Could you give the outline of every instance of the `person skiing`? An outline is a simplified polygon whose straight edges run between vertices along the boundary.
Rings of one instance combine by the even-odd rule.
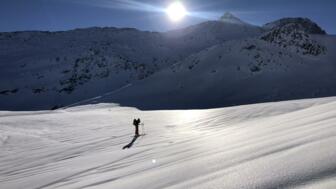
[[[134,127],[135,125],[135,136],[140,136],[139,131],[139,126],[141,121],[139,117],[138,119],[134,119],[133,122]]]

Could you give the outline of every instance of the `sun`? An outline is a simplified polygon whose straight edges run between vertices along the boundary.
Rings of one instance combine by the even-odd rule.
[[[186,9],[182,3],[178,1],[175,2],[169,5],[167,9],[166,8],[166,13],[172,21],[177,22],[181,20],[185,17],[187,13]]]

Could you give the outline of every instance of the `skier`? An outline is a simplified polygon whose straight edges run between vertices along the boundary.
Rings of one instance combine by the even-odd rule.
[[[140,118],[136,119],[133,120],[133,124],[135,127],[135,136],[140,136],[139,131],[139,127],[141,120],[140,122]]]
[[[142,135],[139,134],[139,126],[141,121],[139,117],[138,119],[133,119],[133,124],[135,127],[135,134],[131,142],[125,146],[124,145],[123,149],[130,148],[131,148],[134,143],[137,139],[138,138]],[[141,125],[144,126],[143,122]],[[144,128],[143,126],[143,130],[144,132]]]

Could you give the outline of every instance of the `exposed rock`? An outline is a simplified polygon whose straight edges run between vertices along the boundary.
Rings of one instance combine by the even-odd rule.
[[[310,34],[327,34],[319,26],[308,19],[298,18],[285,18],[287,19],[282,19],[266,25],[270,30],[260,37],[261,39],[277,45],[284,48],[289,48],[293,50],[298,53],[306,55],[307,54],[315,56],[325,53],[326,49],[323,45],[319,44],[311,38]]]
[[[307,18],[285,18],[269,23],[265,24],[264,27],[266,29],[273,30],[278,28],[289,27],[292,29],[303,31],[309,34],[326,34],[326,32],[319,26],[314,22]]]

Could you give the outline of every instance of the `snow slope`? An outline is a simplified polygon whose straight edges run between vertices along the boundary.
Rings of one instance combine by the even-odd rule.
[[[15,112],[0,112],[0,188],[10,189],[31,188],[98,188],[131,189],[137,188],[158,189],[167,188],[171,189],[200,188],[256,188],[260,189],[281,188],[328,188],[332,189],[336,187],[336,97],[328,98],[268,103],[206,110],[162,111],[142,111],[132,108],[121,107],[111,104],[90,105],[55,111]],[[140,117],[145,123],[146,135],[137,139],[131,148],[122,150],[132,139],[133,129],[131,122],[134,117]]]

